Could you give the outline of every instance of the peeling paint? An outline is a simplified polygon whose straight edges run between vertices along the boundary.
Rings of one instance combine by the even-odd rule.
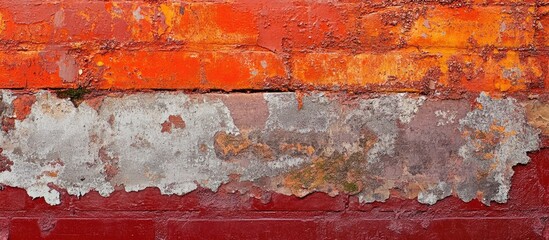
[[[119,186],[128,191],[139,191],[148,187],[158,187],[163,194],[185,194],[200,186],[215,191],[223,184],[233,181],[247,182],[264,190],[302,197],[317,190],[334,196],[340,194],[358,195],[361,202],[386,201],[393,193],[406,198],[417,198],[420,203],[433,204],[449,195],[456,195],[465,201],[478,197],[483,203],[506,202],[514,165],[528,162],[527,152],[539,148],[539,130],[527,125],[524,109],[512,99],[493,99],[483,93],[477,100],[482,108],[470,110],[468,101],[438,101],[401,94],[393,94],[367,99],[344,100],[319,93],[303,96],[301,109],[295,93],[219,94],[188,95],[180,93],[144,93],[103,97],[99,104],[86,100],[76,107],[70,102],[43,91],[36,94],[29,113],[23,118],[14,118],[13,101],[18,97],[8,91],[2,91],[1,116],[13,119],[15,127],[0,133],[1,159],[0,184],[26,189],[30,197],[44,197],[49,204],[60,204],[59,189],[64,189],[70,194],[80,196],[94,190],[107,197]]]
[[[506,202],[510,184],[510,179],[514,172],[512,167],[517,164],[527,164],[530,159],[525,153],[539,149],[540,142],[539,138],[540,130],[527,125],[524,109],[518,105],[514,99],[491,99],[487,94],[482,93],[477,100],[481,108],[468,113],[466,117],[460,120],[460,127],[467,143],[459,149],[459,154],[463,159],[463,164],[473,173],[459,181],[461,186],[457,191],[459,198],[469,201],[477,197],[485,204],[489,204],[492,200],[500,203]]]

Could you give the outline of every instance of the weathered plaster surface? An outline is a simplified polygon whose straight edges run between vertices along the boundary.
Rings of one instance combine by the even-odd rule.
[[[482,93],[474,107],[466,100],[432,100],[400,94],[395,94],[367,99],[346,100],[317,93],[299,99],[292,93],[222,94],[187,95],[180,93],[143,93],[105,97],[91,101],[85,101],[76,108],[71,102],[44,91],[34,94],[36,99],[27,116],[17,116],[16,99],[21,96],[8,91],[2,91],[0,109],[4,130],[0,134],[0,184],[23,188],[33,197],[44,197],[49,204],[60,204],[59,189],[64,189],[74,195],[83,195],[93,190],[107,197],[119,186],[128,191],[138,191],[148,187],[158,187],[163,194],[185,194],[200,186],[215,191],[226,182],[246,182],[265,190],[301,196],[317,191],[333,194],[357,194],[362,202],[385,201],[392,193],[431,205],[451,194],[467,201],[477,198],[486,204],[506,201],[514,165],[528,163],[526,152],[539,149],[539,130],[527,124],[524,108],[513,99],[494,99]],[[5,120],[12,120],[13,126],[6,127]]]

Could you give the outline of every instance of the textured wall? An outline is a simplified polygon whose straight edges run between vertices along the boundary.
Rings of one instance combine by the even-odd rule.
[[[111,1],[89,0],[4,0],[0,2],[0,185],[0,237],[18,239],[41,238],[69,238],[83,234],[92,239],[102,238],[185,239],[216,238],[338,239],[377,238],[504,238],[549,239],[549,95],[547,90],[549,61],[549,2],[538,0],[441,0],[437,1],[285,0],[182,1],[152,0]]]

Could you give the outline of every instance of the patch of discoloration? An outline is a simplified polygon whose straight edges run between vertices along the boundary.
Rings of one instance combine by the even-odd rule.
[[[59,72],[59,77],[64,81],[62,82],[70,83],[75,82],[77,78],[78,74],[78,64],[73,56],[63,53],[60,57],[58,61],[56,62],[58,66]]]
[[[538,101],[532,101],[527,103],[525,107],[526,109],[526,113],[527,119],[529,124],[542,130],[543,135],[549,136],[549,104],[543,104]]]
[[[2,150],[0,164],[0,184],[25,188],[31,197],[44,197],[49,204],[60,203],[58,189],[66,189],[69,194],[82,195],[94,190],[107,197],[118,185],[129,191],[138,191],[148,187],[158,187],[163,194],[186,194],[199,186],[216,191],[220,185],[234,181],[269,191],[303,196],[316,191],[325,192],[333,196],[339,194],[357,194],[362,202],[385,201],[392,193],[430,204],[453,194],[467,201],[479,196],[486,205],[491,201],[505,202],[514,164],[528,162],[527,152],[538,148],[537,130],[526,124],[523,109],[511,99],[495,100],[483,95],[477,99],[482,108],[471,111],[469,101],[437,101],[398,93],[375,98],[340,101],[319,93],[298,97],[293,93],[187,95],[179,93],[144,93],[104,98],[99,102],[83,101],[78,107],[47,92],[40,92],[24,101],[30,108],[20,117],[14,101],[23,97],[3,90],[0,105],[1,117],[13,119],[14,128],[0,134]]]
[[[167,118],[169,119],[165,121],[161,124],[162,127],[161,132],[166,132],[171,133],[172,129],[173,128],[177,129],[181,129],[185,128],[186,125],[184,120],[183,120],[181,116],[177,115],[171,115]]]

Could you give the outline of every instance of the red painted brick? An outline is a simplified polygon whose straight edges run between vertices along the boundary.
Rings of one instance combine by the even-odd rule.
[[[534,218],[462,218],[432,219],[426,218],[424,219],[406,219],[402,220],[396,219],[353,219],[332,221],[328,223],[328,227],[326,231],[327,238],[332,239],[542,239],[543,223],[540,219]]]
[[[281,219],[206,219],[204,220],[170,220],[168,224],[169,231],[169,235],[168,239],[319,239],[319,229],[315,221],[305,220]]]
[[[0,191],[0,211],[12,211],[21,210],[25,208],[25,201],[29,198],[25,190],[16,188],[8,187],[4,187],[4,189]]]
[[[65,191],[61,191],[60,196],[60,204],[56,205],[53,206],[46,202],[44,198],[38,198],[34,199],[30,197],[27,197],[25,201],[25,210],[28,211],[34,211],[38,212],[43,211],[54,211],[58,213],[68,214],[71,209],[70,200],[70,195]]]
[[[273,193],[268,193],[265,199],[254,199],[252,205],[253,209],[264,211],[341,211],[345,209],[347,197],[343,195],[335,197],[331,197],[323,193],[314,193],[302,198]]]
[[[235,193],[230,193],[220,190],[216,192],[206,189],[199,189],[197,193],[198,200],[199,204],[199,210],[202,212],[235,212],[246,211],[251,209],[251,201],[252,201],[248,195],[243,195]]]
[[[154,221],[150,220],[132,219],[118,219],[96,218],[91,219],[77,218],[63,218],[59,219],[53,218],[36,219],[30,218],[15,218],[11,223],[11,227],[9,235],[10,239],[114,239],[154,239],[155,235]]]
[[[8,239],[9,233],[9,220],[4,218],[0,218],[0,239]]]
[[[96,192],[91,192],[77,199],[73,199],[71,204],[75,209],[83,211],[117,211],[121,210],[130,211],[193,211],[199,209],[199,204],[198,193],[195,191],[182,196],[172,195],[171,196],[161,195],[159,189],[155,188],[148,188],[138,192],[126,192],[122,190],[113,192],[109,197],[102,197]]]
[[[527,164],[526,168],[535,168],[537,173],[537,186],[542,186],[544,194],[544,205],[549,206],[549,148],[544,148],[538,152],[530,154],[532,161],[529,167]],[[534,198],[538,198],[535,201],[541,197],[538,195]],[[512,187],[511,191],[521,191],[519,190],[514,190]],[[535,174],[528,171],[527,175],[528,174]],[[519,188],[524,185],[520,184],[522,185],[518,185]],[[529,182],[525,182],[525,184],[529,184]],[[518,197],[521,195],[517,196]]]

